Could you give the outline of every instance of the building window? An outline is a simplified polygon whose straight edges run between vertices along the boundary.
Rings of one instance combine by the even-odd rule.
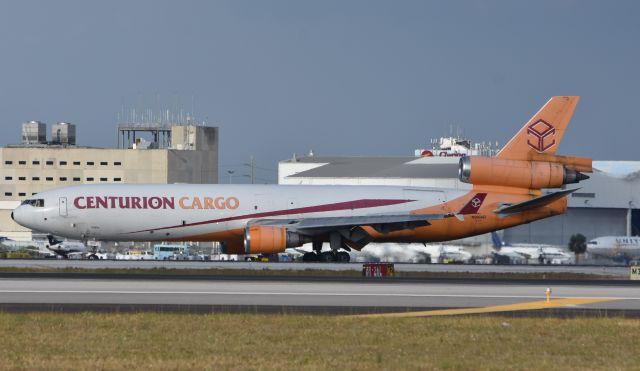
[[[88,166],[93,166],[94,164],[94,162],[92,161],[90,161],[88,162],[87,163]]]
[[[22,181],[26,181],[26,177],[19,177],[19,180]]]
[[[572,196],[574,198],[595,198],[595,193],[583,193],[575,192],[577,193],[573,193]]]
[[[74,161],[73,164],[74,165],[78,166],[82,164],[81,163],[80,161]]]
[[[81,181],[81,178],[77,177],[74,177],[73,180],[74,181],[79,182],[77,181]]]
[[[5,165],[11,165],[14,163],[11,161],[5,161]]]
[[[67,161],[61,161],[60,160],[59,165],[63,166],[67,165]]]
[[[8,197],[11,196],[12,196],[12,192],[5,192],[4,195]]]
[[[60,181],[67,181],[67,177],[60,177],[60,179],[59,177]]]
[[[19,192],[19,197],[23,197],[26,196],[26,193],[21,192],[20,194]]]
[[[103,177],[101,178],[100,179],[101,182],[105,182],[108,181],[108,178]]]
[[[114,178],[114,182],[121,182],[121,178]]]
[[[32,193],[32,195],[36,195],[38,193],[33,192],[35,193]]]
[[[120,166],[123,164],[120,162],[114,162],[114,166]]]
[[[46,181],[53,181],[53,177],[46,177]]]
[[[32,160],[32,165],[40,165],[40,161],[36,160],[34,160],[33,162]]]
[[[107,166],[108,164],[108,162],[100,162],[100,165],[103,166]]]
[[[25,165],[28,163],[26,161],[22,160],[20,162],[19,160],[19,165]]]
[[[38,177],[32,177],[32,181],[38,181],[41,179]]]
[[[85,179],[90,182],[95,180],[94,179],[93,177],[89,177]]]
[[[54,165],[54,161],[46,161],[46,165],[50,165],[50,166]]]
[[[12,176],[5,176],[5,180],[12,180]]]

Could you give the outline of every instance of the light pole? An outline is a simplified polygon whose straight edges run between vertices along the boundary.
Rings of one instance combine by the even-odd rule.
[[[254,162],[254,155],[250,156],[250,163],[244,163],[244,165],[250,167],[251,171],[251,175],[250,176],[251,180],[251,184],[254,184],[255,179],[254,170],[255,167]]]
[[[232,182],[232,177],[235,171],[233,170],[227,170],[227,172],[229,175],[229,184],[233,183]]]

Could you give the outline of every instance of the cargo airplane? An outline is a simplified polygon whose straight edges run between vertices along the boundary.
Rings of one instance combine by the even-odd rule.
[[[461,158],[459,165],[459,179],[471,187],[450,189],[401,186],[227,185],[192,185],[182,184],[160,185],[85,185],[65,187],[39,193],[27,199],[13,211],[12,216],[20,225],[39,231],[80,240],[146,241],[220,241],[227,254],[267,254],[283,252],[287,248],[313,243],[315,252],[304,254],[305,261],[349,261],[349,254],[343,250],[360,250],[370,242],[436,242],[462,238],[502,229],[564,213],[567,208],[567,196],[575,189],[564,189],[546,193],[541,190],[559,188],[589,178],[584,174],[592,171],[592,159],[555,155],[580,97],[570,96],[558,96],[550,99],[519,131],[495,157],[470,156]],[[330,244],[331,252],[321,252],[323,241]]]

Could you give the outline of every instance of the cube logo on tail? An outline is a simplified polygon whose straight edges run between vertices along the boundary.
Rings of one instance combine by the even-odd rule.
[[[533,137],[534,141],[532,142],[529,138],[527,142],[530,147],[534,149],[539,153],[543,153],[556,144],[554,137],[556,133],[556,129],[552,125],[541,119],[536,122],[527,128],[527,135]]]
[[[485,199],[487,195],[487,193],[478,193],[460,210],[459,214],[462,215],[477,214]]]

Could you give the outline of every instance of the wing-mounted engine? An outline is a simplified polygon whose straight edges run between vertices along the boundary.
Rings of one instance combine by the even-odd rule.
[[[245,254],[271,254],[284,252],[286,248],[298,247],[313,240],[309,237],[293,231],[289,231],[286,227],[280,226],[249,225],[245,230],[244,241],[244,246]]]
[[[475,156],[461,158],[459,164],[459,181],[476,185],[490,185],[531,189],[558,188],[566,184],[572,184],[590,178],[582,172],[592,172],[591,159],[574,157],[554,156],[540,156],[531,160],[516,160]]]

